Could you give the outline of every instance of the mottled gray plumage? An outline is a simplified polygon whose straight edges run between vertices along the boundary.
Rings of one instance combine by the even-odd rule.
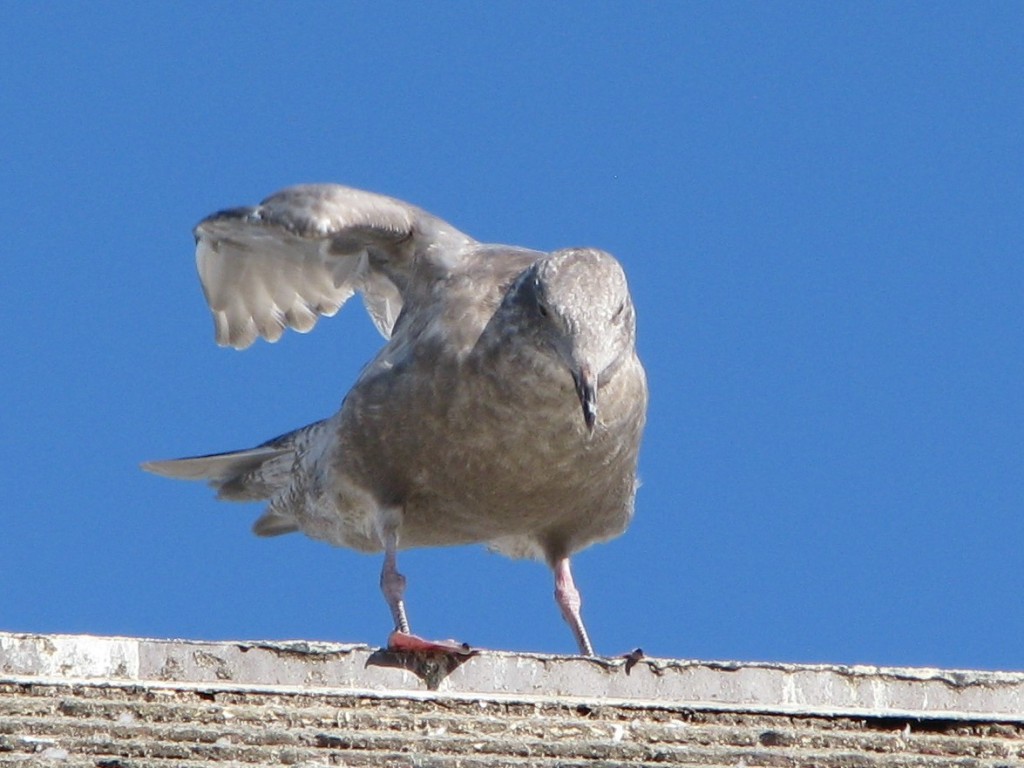
[[[215,322],[217,343],[243,349],[260,336],[274,342],[288,327],[308,332],[320,315],[332,315],[355,292],[360,292],[376,325],[389,341],[362,373],[337,414],[246,451],[144,464],[145,469],[170,477],[207,480],[223,499],[270,501],[254,530],[262,536],[301,531],[314,538],[366,552],[386,551],[381,584],[400,633],[409,633],[402,596],[404,581],[395,567],[396,549],[482,542],[510,556],[543,559],[555,570],[557,599],[583,653],[594,653],[579,614],[579,598],[569,570],[569,556],[590,544],[622,534],[633,514],[637,458],[647,401],[645,374],[635,352],[635,316],[624,273],[613,257],[596,249],[576,248],[544,253],[515,247],[481,244],[432,215],[395,199],[334,185],[304,185],[280,191],[256,207],[227,210],[206,218],[196,228],[198,270]]]

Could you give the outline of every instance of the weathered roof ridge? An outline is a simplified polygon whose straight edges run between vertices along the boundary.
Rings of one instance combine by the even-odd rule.
[[[1024,673],[917,668],[708,661],[644,658],[637,661],[486,651],[457,662],[400,656],[362,645],[301,641],[280,642],[167,640],[139,638],[0,633],[0,683],[119,685],[190,690],[272,693],[291,692],[350,694],[377,698],[438,699],[576,704],[679,710],[734,711],[802,715],[884,717],[1024,723]]]

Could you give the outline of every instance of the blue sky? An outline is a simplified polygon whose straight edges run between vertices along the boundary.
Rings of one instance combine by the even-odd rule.
[[[377,586],[380,560],[293,536],[259,541],[248,530],[260,507],[215,503],[208,488],[146,476],[141,460],[245,447],[333,412],[380,340],[357,302],[312,332],[238,352],[217,348],[194,270],[191,226],[215,209],[251,203],[293,182],[336,181],[413,201],[482,240],[546,248],[592,244],[616,253],[630,275],[652,395],[635,522],[624,537],[581,553],[574,565],[597,649],[696,658],[1024,669],[1024,321],[1024,11],[1019,3],[438,4],[281,3],[77,4],[8,4],[0,37],[0,216],[6,252],[0,465],[0,630],[209,638],[309,638],[382,644],[391,626]],[[403,553],[413,629],[490,648],[573,652],[573,640],[556,611],[548,570],[469,547]]]

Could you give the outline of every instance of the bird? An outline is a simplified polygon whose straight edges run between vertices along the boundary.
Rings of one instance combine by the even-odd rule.
[[[194,229],[197,268],[219,345],[243,350],[259,338],[275,343],[287,329],[308,333],[321,316],[332,316],[357,292],[386,343],[361,372],[336,414],[244,450],[143,463],[143,469],[170,478],[206,481],[222,500],[268,503],[252,529],[259,537],[301,532],[314,539],[366,553],[384,553],[379,585],[395,624],[387,646],[398,651],[444,651],[455,641],[434,642],[412,634],[404,597],[407,578],[396,567],[399,550],[480,543],[509,557],[541,560],[553,570],[556,602],[582,656],[596,655],[581,615],[581,597],[573,579],[570,558],[589,545],[622,535],[633,517],[637,486],[637,466],[648,401],[646,374],[636,352],[636,313],[623,268],[611,254],[593,247],[571,247],[550,252],[479,242],[427,211],[391,197],[334,184],[304,184],[283,189],[254,206],[225,209],[204,218]]]

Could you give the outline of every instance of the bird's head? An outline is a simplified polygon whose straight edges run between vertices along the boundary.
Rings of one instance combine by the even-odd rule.
[[[527,329],[563,363],[572,377],[588,431],[592,432],[597,421],[600,385],[605,383],[632,350],[635,342],[635,314],[624,273],[618,262],[608,253],[593,248],[573,248],[554,252],[536,261],[521,277],[515,286],[516,302]]]

